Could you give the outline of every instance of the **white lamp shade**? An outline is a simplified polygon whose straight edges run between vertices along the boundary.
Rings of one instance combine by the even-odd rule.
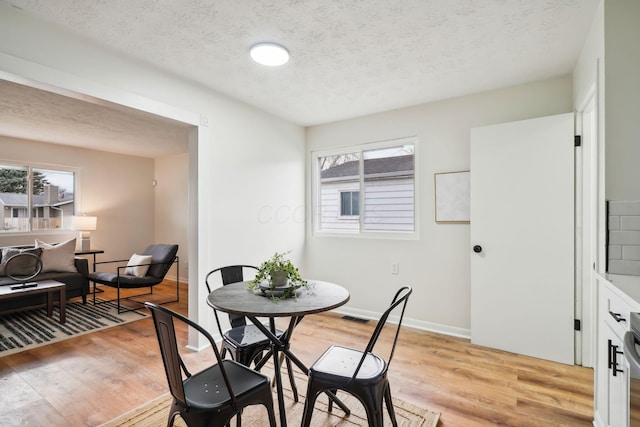
[[[72,228],[75,230],[87,231],[91,231],[96,230],[97,222],[97,217],[93,216],[72,216]]]

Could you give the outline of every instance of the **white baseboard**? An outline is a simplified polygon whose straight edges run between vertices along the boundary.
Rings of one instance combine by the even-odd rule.
[[[403,325],[417,329],[452,336],[466,339],[470,339],[470,329],[461,328],[413,319],[405,316],[403,320]],[[356,309],[348,307],[342,307],[333,311],[337,313],[363,319],[374,320],[380,319],[381,313],[366,310]],[[389,316],[388,322],[397,323],[398,321],[398,317]]]
[[[211,347],[211,345],[207,342],[208,343],[200,347],[198,347],[190,345],[187,345],[184,347],[192,351],[199,352],[206,349]],[[222,340],[214,342],[218,343]]]

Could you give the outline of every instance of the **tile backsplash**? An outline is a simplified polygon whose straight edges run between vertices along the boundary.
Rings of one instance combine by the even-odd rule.
[[[608,273],[640,276],[640,201],[608,201]]]

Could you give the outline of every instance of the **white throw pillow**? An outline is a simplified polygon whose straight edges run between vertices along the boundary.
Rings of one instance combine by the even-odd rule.
[[[77,272],[75,264],[75,256],[76,238],[57,244],[50,244],[36,239],[35,244],[35,248],[42,248],[41,260],[43,265],[42,272]]]
[[[132,275],[137,277],[141,277],[145,276],[150,266],[148,265],[140,265],[143,264],[148,264],[152,262],[152,255],[139,255],[134,253],[129,260],[127,266],[125,270],[125,274]]]

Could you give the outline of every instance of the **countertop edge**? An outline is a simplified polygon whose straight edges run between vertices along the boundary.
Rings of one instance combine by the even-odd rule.
[[[604,273],[596,273],[596,277],[607,282],[633,300],[638,304],[640,304],[640,276],[636,276]]]

